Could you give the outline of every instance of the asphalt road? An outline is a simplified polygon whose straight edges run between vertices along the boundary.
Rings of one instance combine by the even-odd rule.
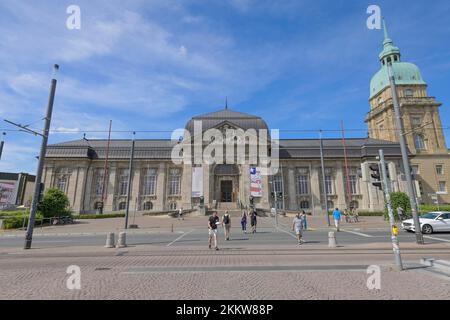
[[[203,228],[188,228],[174,232],[153,232],[143,233],[139,231],[130,231],[127,235],[127,245],[145,245],[174,247],[181,246],[190,246],[202,248],[207,247],[208,231]],[[248,245],[254,246],[285,245],[296,244],[295,236],[285,225],[278,228],[259,228],[257,234],[244,234],[237,228],[231,229],[231,241],[224,241],[223,229],[219,228],[219,247],[230,248],[244,248]],[[45,235],[36,235],[33,240],[33,247],[38,248],[81,246],[105,246],[106,234],[88,234],[83,235],[75,234]],[[337,233],[337,242],[341,245],[380,243],[387,243],[391,241],[389,231],[377,229],[369,230],[361,230],[348,227]],[[317,230],[304,232],[305,245],[328,245],[328,230],[321,229]],[[22,247],[24,240],[23,236],[0,236],[0,247],[9,248]],[[426,243],[450,243],[450,233],[441,233],[425,236]],[[407,242],[411,243],[415,242],[415,235],[400,230],[399,237],[400,245]]]

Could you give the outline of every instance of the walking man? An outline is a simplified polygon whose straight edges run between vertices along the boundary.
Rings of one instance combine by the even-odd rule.
[[[183,210],[181,207],[178,212],[178,216],[179,220],[184,220],[183,215]]]
[[[340,230],[339,228],[341,217],[341,213],[338,208],[336,208],[333,213],[333,216],[336,229],[339,233]]]
[[[212,216],[210,217],[208,221],[209,237],[209,249],[213,248],[212,247],[212,240],[214,240],[214,246],[215,250],[219,250],[218,246],[217,233],[217,225],[221,222],[218,220],[220,220],[218,216],[217,217],[217,212],[214,212]]]
[[[241,219],[241,224],[243,233],[246,234],[247,217],[247,214],[245,210],[244,209]]]
[[[222,219],[222,226],[224,227],[225,239],[227,241],[229,241],[231,225],[231,218],[229,215],[228,211],[226,211]]]
[[[298,245],[301,245],[305,242],[302,240],[303,226],[304,222],[303,218],[303,214],[298,213],[294,218],[292,228],[293,231],[295,231],[297,237],[298,243]]]
[[[406,220],[405,219],[404,210],[403,208],[399,206],[397,209],[397,211],[400,221]]]
[[[253,210],[251,214],[251,219],[252,233],[256,233],[257,221],[257,214],[256,210]]]

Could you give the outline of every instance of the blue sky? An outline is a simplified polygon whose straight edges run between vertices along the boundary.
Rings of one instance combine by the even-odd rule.
[[[339,129],[341,119],[347,128],[361,130],[346,133],[348,137],[363,137],[367,135],[364,118],[369,109],[369,81],[379,68],[378,55],[382,48],[383,32],[366,29],[367,7],[372,4],[379,5],[388,22],[391,37],[402,52],[402,60],[418,64],[429,87],[429,94],[442,102],[441,114],[443,126],[450,126],[450,23],[450,2],[446,0],[423,1],[299,0],[270,1],[247,0],[209,1],[191,0],[49,1],[1,0],[0,5],[0,117],[41,129],[46,106],[52,65],[57,62],[61,65],[52,127],[65,133],[52,133],[50,143],[79,139],[87,132],[87,138],[107,138],[107,131],[109,119],[113,119],[113,130],[171,130],[182,127],[192,116],[221,109],[227,95],[230,109],[259,115],[265,118],[271,128],[291,130]],[[8,131],[0,171],[35,172],[40,139],[24,133]],[[66,25],[66,8],[73,3],[81,7],[82,30],[67,30]],[[139,133],[138,139],[170,137],[169,134]],[[114,133],[112,138],[130,138],[129,133]],[[296,138],[312,138],[317,134],[297,133]],[[12,129],[3,120],[0,129]],[[337,131],[326,136],[339,138]],[[450,132],[446,130],[447,141]]]

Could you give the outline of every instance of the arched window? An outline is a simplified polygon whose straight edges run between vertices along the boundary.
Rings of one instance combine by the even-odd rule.
[[[300,204],[300,209],[308,209],[310,208],[309,201],[303,200],[305,201],[301,201]]]
[[[169,204],[169,209],[172,210],[176,210],[177,209],[177,205],[176,202],[173,202]]]
[[[97,210],[102,208],[102,202],[98,201],[100,202],[96,202],[94,205],[94,209]]]
[[[150,210],[154,209],[153,208],[153,206],[152,202],[148,201],[144,203],[143,209],[147,211]]]
[[[117,209],[121,210],[125,210],[126,208],[126,202],[120,202],[119,204],[119,208]]]
[[[416,150],[425,150],[426,148],[424,138],[423,136],[419,134],[415,134],[414,137],[414,142]]]
[[[359,208],[359,204],[358,201],[352,201],[350,204],[350,209],[357,209]]]
[[[333,210],[334,208],[334,202],[330,200],[328,200],[327,203],[328,204],[328,208],[329,210]]]

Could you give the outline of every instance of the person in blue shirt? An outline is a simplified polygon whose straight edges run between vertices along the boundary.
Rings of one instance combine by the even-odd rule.
[[[338,208],[336,208],[333,213],[333,215],[335,226],[338,232],[340,231],[339,228],[339,226],[341,218],[341,213]]]

